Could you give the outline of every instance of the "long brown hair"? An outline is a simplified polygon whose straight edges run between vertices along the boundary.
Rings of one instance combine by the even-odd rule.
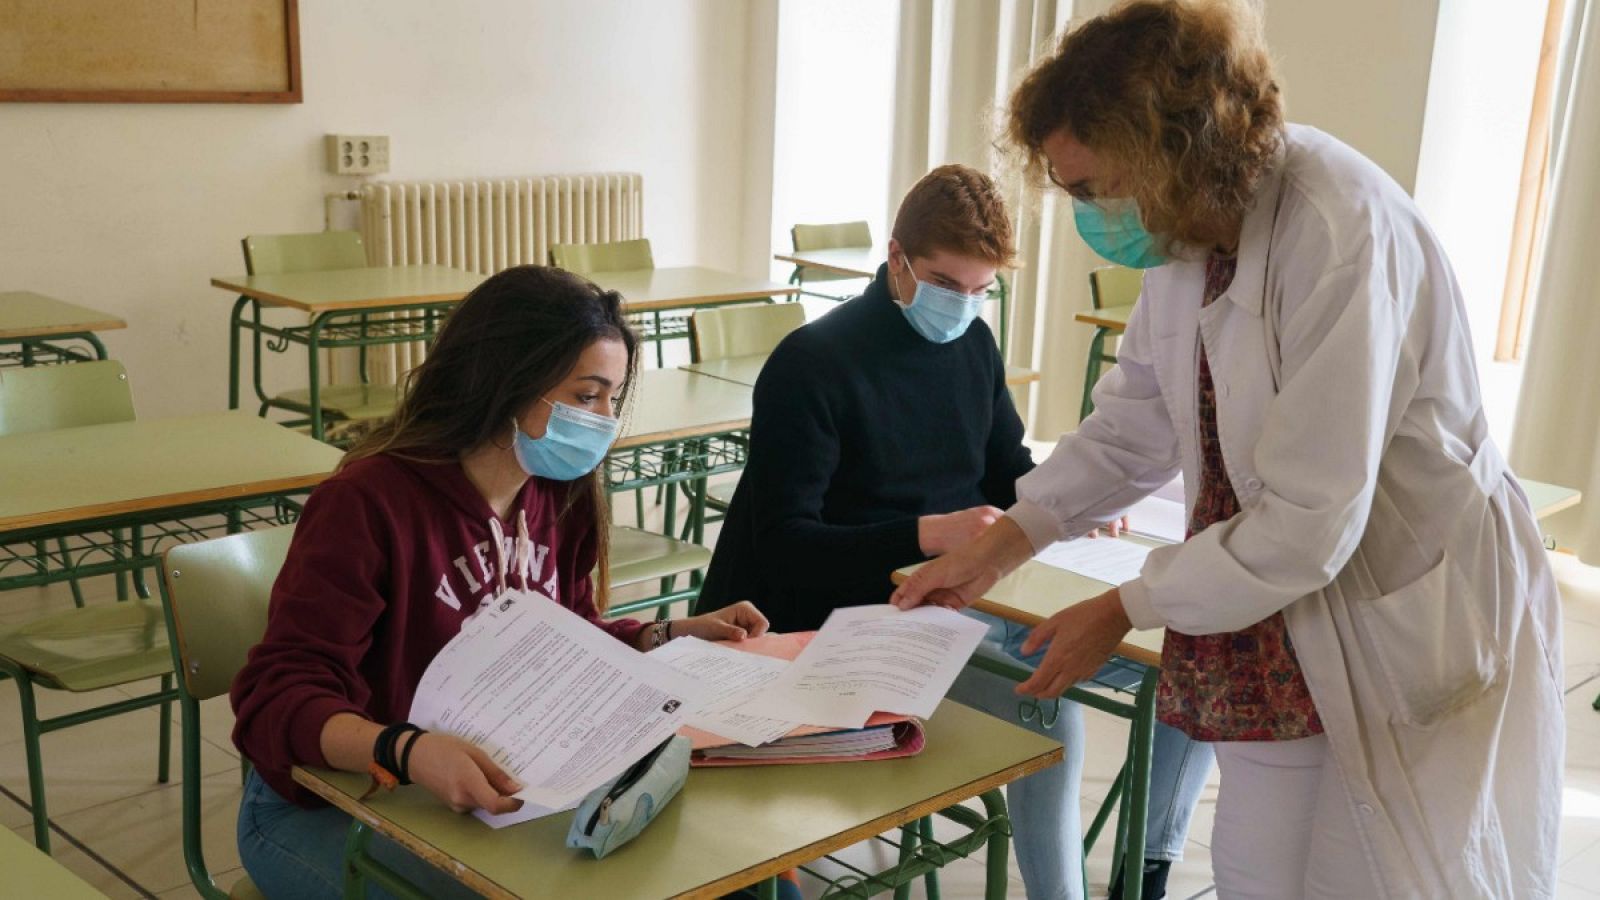
[[[1166,240],[1170,252],[1185,246],[1209,248],[1234,236],[1263,176],[1271,169],[1284,136],[1282,100],[1257,17],[1236,0],[1130,0],[1064,34],[1056,52],[1031,71],[1011,96],[1006,137],[1023,156],[1025,170],[1035,183],[1044,183],[1046,161],[1040,145],[1060,128],[1123,172],[1148,231]]]
[[[618,418],[637,374],[639,340],[623,314],[621,296],[564,270],[532,265],[507,269],[485,280],[450,313],[423,363],[406,375],[404,392],[393,416],[380,424],[344,455],[339,468],[379,453],[428,464],[454,463],[465,453],[490,441],[507,439],[510,422],[567,378],[585,348],[599,340],[621,340],[627,352],[627,375],[616,393]],[[571,484],[563,516],[581,502],[590,504],[599,547],[595,602],[602,612],[609,601],[608,548],[609,503],[600,469]]]

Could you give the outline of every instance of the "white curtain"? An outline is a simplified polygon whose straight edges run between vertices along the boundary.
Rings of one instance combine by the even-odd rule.
[[[1075,313],[1091,306],[1086,274],[1102,262],[1076,237],[1068,205],[1059,201],[1057,192],[1024,194],[1021,181],[995,150],[1009,93],[1034,62],[1053,50],[1056,37],[1072,16],[1092,16],[1111,6],[1108,0],[941,0],[901,0],[888,219],[891,223],[901,197],[929,169],[947,163],[962,163],[995,175],[1003,186],[1016,231],[1021,266],[1013,278],[1008,362],[1040,371],[1041,382],[1015,394],[1032,437],[1051,440],[1076,426],[1092,327],[1072,321]]]
[[[1586,502],[1545,522],[1546,530],[1592,565],[1600,562],[1600,392],[1600,255],[1595,249],[1600,246],[1600,0],[1569,0],[1553,103],[1548,217],[1538,270],[1533,322],[1512,445],[1512,462],[1519,475],[1582,489]]]

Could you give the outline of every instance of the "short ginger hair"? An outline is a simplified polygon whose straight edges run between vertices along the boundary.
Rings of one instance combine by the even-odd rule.
[[[897,241],[907,257],[925,258],[940,250],[955,254],[980,258],[998,268],[1008,267],[1015,258],[1013,231],[1001,194],[991,178],[967,166],[951,164],[935,168],[919,180],[904,197],[895,218],[891,236]]]

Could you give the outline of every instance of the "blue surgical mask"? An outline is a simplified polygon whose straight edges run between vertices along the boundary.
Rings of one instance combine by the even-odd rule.
[[[593,471],[604,458],[617,434],[619,423],[616,419],[568,405],[543,400],[553,408],[544,435],[539,438],[528,437],[514,421],[514,451],[519,464],[527,474],[559,481],[572,481]]]
[[[977,316],[987,297],[983,294],[966,295],[958,291],[917,280],[908,260],[903,257],[907,272],[917,285],[911,303],[901,307],[901,311],[915,330],[927,340],[940,344],[948,343],[962,336]]]
[[[1143,226],[1136,203],[1129,202],[1116,204],[1116,208],[1109,211],[1094,202],[1074,197],[1073,202],[1075,224],[1082,239],[1098,254],[1110,262],[1130,268],[1145,269],[1164,264],[1168,258],[1159,250],[1157,240]]]

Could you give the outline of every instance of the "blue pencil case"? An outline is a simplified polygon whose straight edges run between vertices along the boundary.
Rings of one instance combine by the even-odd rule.
[[[598,858],[603,858],[637,836],[680,791],[687,777],[691,752],[691,740],[681,736],[674,736],[661,744],[623,773],[588,794],[578,807],[567,836],[567,847],[575,849],[588,849]]]

